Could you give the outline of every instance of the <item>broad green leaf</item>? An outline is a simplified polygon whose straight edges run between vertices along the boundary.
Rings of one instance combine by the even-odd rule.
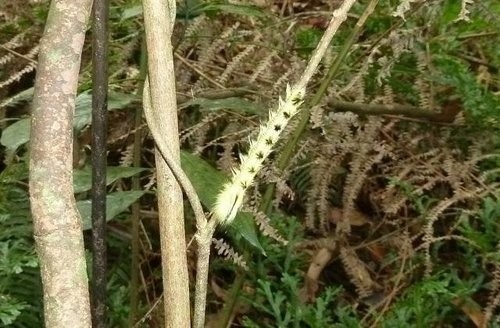
[[[0,140],[1,144],[11,150],[15,151],[20,146],[28,142],[30,135],[30,119],[26,118],[18,121],[7,127],[3,132]],[[78,130],[82,129],[86,125],[90,123],[91,119],[91,94],[88,92],[82,92],[76,99],[75,117],[74,122],[74,127]]]
[[[145,170],[145,168],[127,167],[108,167],[106,174],[107,185],[108,185],[120,178],[127,178],[132,176]],[[91,167],[86,167],[83,169],[74,171],[73,182],[74,180],[74,192],[78,193],[90,190],[91,188]]]
[[[121,16],[121,20],[122,22],[128,19],[137,17],[142,15],[143,11],[142,5],[136,5],[125,9],[122,13]]]
[[[2,135],[0,139],[0,143],[4,146],[11,151],[15,151],[22,145],[29,141],[30,129],[30,119],[26,118],[27,119],[22,119],[10,125],[2,131]]]
[[[186,18],[192,18],[198,16],[203,13],[203,8],[198,0],[195,1],[189,0],[183,2],[184,3],[177,7],[177,15],[176,13],[177,18],[185,19]],[[143,15],[143,10],[142,5],[135,5],[124,9],[121,15],[121,22],[133,18]]]
[[[106,200],[106,220],[109,221],[111,220],[119,214],[123,212],[143,195],[146,191],[126,191],[122,192],[118,192],[112,193],[107,195]],[[79,211],[82,218],[82,224],[83,230],[91,229],[91,200],[85,200],[77,202],[77,207]]]
[[[212,3],[205,6],[201,5],[200,1],[187,1],[185,5],[178,8],[177,17],[180,18],[189,18],[198,16],[205,12],[210,13],[221,13],[221,12],[244,16],[248,16],[261,18],[265,18],[266,16],[264,12],[256,6],[246,5],[241,5],[226,3]],[[125,9],[121,15],[121,21],[122,21],[139,16],[143,14],[143,9],[141,5],[137,5]]]
[[[92,99],[92,90],[86,90],[78,95],[76,99],[75,116],[73,125],[75,130],[79,131],[91,123]],[[112,91],[110,91],[108,98],[108,110],[112,110],[119,109],[123,108],[129,104],[135,99],[134,95]]]
[[[181,151],[181,159],[182,167],[194,186],[203,205],[211,210],[216,199],[217,193],[228,179],[224,174],[214,168],[208,163],[202,159],[187,152]],[[244,239],[264,253],[262,246],[259,242],[254,221],[250,213],[240,212],[236,217],[234,221],[227,229],[232,231],[244,238]]]
[[[258,115],[267,115],[266,109],[262,107],[245,99],[237,97],[229,97],[231,98],[219,99],[215,99],[197,98],[187,102],[183,104],[183,107],[194,105],[200,106],[200,111],[215,111],[223,109],[231,110],[243,113]]]
[[[181,151],[181,161],[182,167],[194,186],[203,205],[211,209],[216,199],[217,193],[221,186],[229,180],[223,173],[217,170],[204,160],[188,152]]]
[[[91,90],[86,90],[78,95],[76,99],[75,113],[73,126],[76,131],[79,131],[91,123],[91,103],[92,99]]]
[[[30,133],[30,118],[22,119],[12,124],[3,130],[0,140],[1,144],[11,151],[15,151],[22,145],[29,141]],[[73,126],[76,131],[79,131],[91,123],[91,90],[87,90],[79,94],[76,99],[75,115],[74,119]],[[111,110],[119,109],[123,108],[132,102],[136,96],[123,93],[115,92],[111,91],[108,100],[108,109]]]
[[[110,91],[109,93],[108,100],[108,110],[117,110],[125,108],[127,106],[133,102],[137,97],[136,95],[128,93],[118,92],[114,91]]]

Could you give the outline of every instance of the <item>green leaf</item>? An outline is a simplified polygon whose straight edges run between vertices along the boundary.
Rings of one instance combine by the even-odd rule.
[[[200,111],[215,111],[223,109],[232,110],[242,113],[257,115],[261,115],[262,116],[267,115],[265,108],[247,100],[242,98],[236,97],[229,97],[231,98],[219,99],[215,99],[197,98],[187,102],[183,104],[183,107],[187,107],[189,106],[196,105],[200,106]]]
[[[22,145],[28,142],[30,137],[30,118],[22,119],[12,124],[3,130],[0,140],[0,144],[1,144],[11,151],[15,151]],[[92,98],[90,89],[79,94],[76,99],[75,115],[74,119],[73,126],[76,131],[79,131],[91,123],[91,102]],[[134,95],[110,91],[108,99],[108,110],[122,109],[129,104],[135,99]]]
[[[214,168],[208,163],[202,159],[190,153],[183,151],[181,153],[181,163],[184,171],[191,181],[198,194],[200,200],[204,206],[211,210],[216,199],[217,193],[228,180],[224,174]],[[249,243],[257,248],[262,252],[265,253],[263,248],[258,239],[255,224],[253,220],[252,215],[248,213],[240,212],[236,217],[234,221],[228,228],[228,230],[234,232],[242,237]]]
[[[4,168],[2,172],[0,172],[0,184],[14,183],[20,181],[27,179],[29,175],[28,168],[28,164],[25,162],[21,162],[15,163],[10,164]]]
[[[303,56],[309,56],[316,47],[320,40],[322,36],[323,32],[318,29],[314,28],[302,28],[297,31],[295,36],[297,47],[298,52]]]
[[[128,167],[108,167],[106,174],[106,184],[108,185],[121,178],[128,178],[147,169],[144,168]],[[78,193],[90,190],[91,188],[91,182],[92,174],[91,167],[86,167],[83,169],[74,171],[73,179],[74,183],[74,192]]]
[[[122,22],[128,19],[137,17],[142,15],[143,11],[142,5],[137,5],[127,8],[122,12],[120,21]]]
[[[8,326],[14,323],[21,314],[23,310],[29,308],[29,305],[16,299],[16,298],[9,296],[11,295],[0,294],[0,321],[4,326]]]
[[[209,4],[202,9],[203,11],[208,13],[212,12],[215,14],[222,12],[227,13],[244,16],[247,16],[261,18],[266,18],[265,14],[262,10],[255,6],[245,5],[239,5],[227,3],[222,3],[218,4]]]
[[[107,195],[106,200],[106,221],[110,221],[119,214],[125,211],[131,205],[139,199],[146,191],[125,191],[123,192],[118,192],[112,193]],[[82,224],[83,230],[91,229],[91,200],[85,200],[77,202],[77,207],[81,215],[82,219]]]
[[[30,129],[30,119],[26,118],[27,119],[22,119],[12,124],[3,130],[2,135],[0,139],[0,143],[4,146],[11,151],[15,151],[22,145],[29,141]]]
[[[176,18],[179,19],[190,19],[198,16],[202,14],[204,9],[199,0],[188,0],[178,5],[177,9]],[[123,21],[143,15],[143,10],[142,5],[134,5],[134,6],[127,8],[122,12],[120,21],[123,22]]]
[[[75,131],[79,131],[89,124],[91,123],[91,101],[92,99],[91,90],[86,90],[78,95],[76,99],[75,112],[74,120],[73,124]]]
[[[114,91],[110,91],[108,97],[108,110],[117,110],[125,108],[127,106],[137,99],[137,96],[133,94],[127,93],[118,92]]]
[[[92,90],[89,89],[79,94],[76,99],[75,116],[73,125],[75,130],[79,131],[91,123],[92,99]],[[110,91],[108,98],[108,110],[122,109],[129,104],[135,99],[134,95],[112,91]]]

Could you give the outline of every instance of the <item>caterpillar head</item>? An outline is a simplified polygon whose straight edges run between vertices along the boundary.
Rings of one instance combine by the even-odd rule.
[[[229,183],[224,186],[222,191],[218,195],[217,200],[214,207],[212,212],[214,216],[219,223],[223,225],[227,225],[231,224],[235,217],[243,201],[245,193],[245,190],[242,186],[235,183]]]

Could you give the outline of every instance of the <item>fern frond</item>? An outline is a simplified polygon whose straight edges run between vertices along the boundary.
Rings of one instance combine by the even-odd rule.
[[[425,273],[426,277],[430,277],[432,270],[433,266],[431,258],[430,248],[431,244],[435,241],[434,232],[434,224],[438,219],[441,214],[452,205],[458,202],[478,195],[474,192],[464,191],[456,194],[450,198],[441,201],[433,208],[429,212],[426,217],[426,224],[424,230],[423,243],[425,258]]]
[[[10,62],[16,57],[11,53],[9,53],[1,57],[0,58],[0,65],[5,65]]]
[[[0,81],[0,89],[5,87],[15,82],[18,82],[25,75],[34,71],[36,67],[36,63],[29,63],[23,68],[10,76],[5,80],[4,81]]]
[[[37,62],[33,61],[20,70],[9,76],[6,80],[2,81],[0,81],[0,89],[20,80],[23,76],[34,71],[36,68]],[[25,56],[26,58],[31,59],[35,57],[38,54],[39,48],[38,46],[34,46]]]
[[[406,12],[408,12],[411,8],[411,3],[418,2],[418,0],[402,0],[395,10],[392,15],[396,17],[401,17],[402,19],[406,18],[404,16]]]
[[[264,77],[269,75],[272,62],[273,58],[277,55],[276,51],[272,51],[257,64],[257,67],[254,71],[250,77],[249,82],[254,82],[259,78],[264,76]]]
[[[276,229],[271,226],[270,221],[270,220],[265,213],[258,211],[254,214],[254,216],[255,220],[259,228],[263,235],[270,237],[283,244],[284,245],[285,245],[289,242],[288,241],[280,235]]]
[[[4,100],[0,103],[0,108],[9,107],[14,107],[24,102],[31,100],[33,95],[34,89],[35,88],[31,87],[16,94],[11,97]]]
[[[218,112],[214,112],[206,115],[202,118],[200,122],[185,129],[180,132],[180,141],[185,142],[189,140],[199,140],[197,141],[203,140],[207,129],[219,119],[226,114]],[[200,146],[204,143],[200,142],[195,142],[196,146]]]
[[[357,292],[361,298],[370,296],[373,292],[376,285],[372,279],[367,269],[365,264],[360,260],[355,251],[354,250],[344,247],[340,251],[340,258],[344,266],[344,268],[349,277],[351,282],[355,285]]]
[[[239,22],[235,22],[233,25],[225,29],[221,34],[218,39],[211,43],[210,47],[203,48],[199,56],[198,63],[197,63],[199,67],[204,67],[208,65],[215,57],[216,53],[223,49],[226,43],[228,38],[233,34],[240,24]]]
[[[178,46],[176,50],[177,53],[180,54],[184,53],[189,47],[191,47],[196,39],[196,36],[204,30],[208,28],[207,19],[206,14],[202,14],[191,20],[185,31],[183,40]]]
[[[133,156],[134,144],[130,144],[128,145],[127,145],[126,149],[120,153],[120,157],[119,162],[120,166],[127,167],[128,167],[132,166],[133,160]]]
[[[225,69],[223,73],[219,76],[218,81],[220,83],[224,85],[225,85],[232,73],[241,65],[242,65],[243,60],[247,57],[255,50],[255,46],[253,45],[249,45],[251,46],[248,46],[234,57],[232,59],[228,64]]]
[[[306,215],[305,219],[306,227],[311,230],[316,230],[316,215],[317,201],[317,197],[320,193],[319,188],[321,180],[320,177],[322,177],[328,166],[326,162],[323,158],[318,158],[313,165],[311,172],[311,186],[307,193],[305,205],[306,207]]]
[[[3,43],[1,48],[7,48],[12,50],[17,48],[21,46],[23,44],[22,40],[23,41],[25,34],[25,32],[23,32],[17,34],[8,41],[4,43]]]
[[[236,165],[235,157],[233,155],[233,149],[237,143],[234,141],[227,141],[221,145],[223,149],[223,150],[220,154],[219,152],[219,157],[217,161],[217,167],[222,170],[220,171],[226,172],[230,172],[230,169]]]
[[[426,109],[433,110],[433,95],[432,95],[429,87],[429,83],[422,78],[428,74],[427,65],[427,59],[425,53],[422,51],[417,51],[417,67],[421,75],[417,77],[414,84],[415,88],[419,95],[419,104],[422,109]]]
[[[299,74],[304,68],[304,63],[298,56],[294,56],[290,59],[290,63],[285,69],[281,76],[278,77],[272,87],[273,94],[279,94],[280,90],[281,90],[288,85],[290,80],[297,80]]]
[[[248,271],[248,269],[247,265],[243,258],[243,256],[239,254],[221,238],[222,239],[218,239],[212,238],[212,242],[217,250],[218,255],[223,255],[226,260],[230,259],[232,262]]]
[[[359,149],[355,152],[352,160],[350,164],[351,171],[345,182],[342,203],[343,203],[344,217],[342,221],[337,226],[337,232],[348,233],[350,232],[349,218],[352,212],[355,208],[355,201],[360,191],[367,174],[370,169],[375,163],[379,163],[389,152],[386,145],[378,144],[376,136],[382,123],[381,119],[370,118],[369,123],[366,124],[364,132],[360,132],[361,136],[358,141],[359,145]],[[372,151],[376,153],[372,155]]]
[[[288,175],[289,175],[287,171],[282,177],[278,177],[277,181],[275,182],[276,184],[276,191],[275,196],[273,202],[273,206],[274,208],[278,208],[282,201],[285,197],[288,199],[293,201],[294,197],[295,199],[295,194],[293,190],[289,187],[285,179],[287,179]]]
[[[486,328],[489,322],[491,321],[496,308],[500,307],[500,261],[496,261],[494,264],[493,278],[491,282],[490,294],[488,298],[488,303],[484,310],[484,316],[483,320],[482,327]],[[499,241],[496,248],[496,259],[500,258],[500,241]]]
[[[461,9],[458,16],[455,20],[455,22],[463,20],[464,21],[469,22],[470,20],[470,16],[469,18],[470,12],[469,8],[467,7],[475,3],[474,2],[473,0],[462,0],[461,3]]]

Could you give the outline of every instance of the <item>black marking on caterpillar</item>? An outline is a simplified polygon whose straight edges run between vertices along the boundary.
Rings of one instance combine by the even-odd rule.
[[[224,221],[228,221],[229,218],[234,209],[236,204],[238,203],[238,198],[239,200],[240,195],[237,195],[237,196],[234,201],[227,215],[224,220]]]
[[[298,95],[296,98],[295,96],[292,100],[292,104],[296,106],[301,102],[301,99]]]

